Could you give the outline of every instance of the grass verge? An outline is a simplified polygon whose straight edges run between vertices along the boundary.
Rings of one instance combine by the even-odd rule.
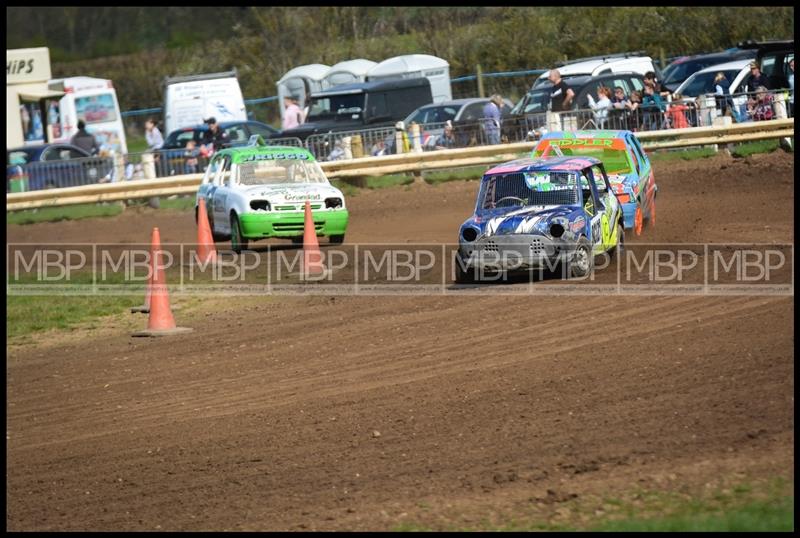
[[[109,202],[111,203],[85,204],[57,207],[49,207],[11,212],[7,212],[7,224],[15,224],[19,225],[32,224],[42,222],[55,222],[67,220],[77,220],[87,218],[108,217],[112,217],[120,214],[123,210],[122,206],[117,203]]]
[[[436,530],[485,531],[489,530],[510,531],[560,530],[573,531],[694,531],[791,531],[794,527],[794,507],[793,484],[780,477],[755,483],[740,483],[735,486],[705,490],[691,494],[674,491],[635,490],[618,497],[599,497],[589,496],[547,506],[532,506],[530,513],[494,514],[467,528],[452,520],[443,526],[437,523],[437,528],[408,521],[394,527],[394,531],[431,531]]]

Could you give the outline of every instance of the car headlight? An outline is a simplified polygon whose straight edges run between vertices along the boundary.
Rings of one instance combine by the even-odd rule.
[[[334,198],[326,198],[325,201],[325,207],[328,208],[335,208],[342,207],[343,203],[342,199],[337,197],[332,197]]]
[[[256,210],[266,211],[270,211],[271,209],[270,203],[266,200],[251,200],[250,205],[251,209]]]

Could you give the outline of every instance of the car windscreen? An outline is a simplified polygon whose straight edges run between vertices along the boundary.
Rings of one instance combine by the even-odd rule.
[[[312,97],[307,121],[312,121],[320,119],[325,119],[341,117],[345,117],[349,118],[353,115],[360,115],[364,107],[365,96],[362,92],[358,94],[352,94],[334,95],[323,97]]]
[[[163,146],[164,149],[172,149],[185,148],[187,143],[191,140],[198,142],[201,137],[202,131],[198,131],[190,129],[186,130],[173,131],[167,138]]]
[[[534,171],[491,175],[483,178],[478,198],[478,210],[488,210],[505,207],[546,206],[553,205],[572,205],[578,203],[578,196],[577,175],[573,172],[551,171]]]
[[[664,83],[676,84],[684,81],[690,76],[700,70],[712,65],[724,62],[724,58],[718,59],[704,59],[688,60],[674,65],[665,76]]]
[[[449,120],[453,121],[460,107],[452,106],[431,106],[419,109],[405,120],[405,124],[410,125],[412,121],[422,125],[426,124],[443,123]]]
[[[550,85],[545,88],[539,88],[529,91],[512,110],[511,114],[517,115],[522,114],[529,114],[539,112],[544,112],[547,110],[550,98],[550,91],[552,86]]]
[[[607,174],[625,174],[633,172],[628,159],[628,154],[625,149],[605,148],[588,145],[577,145],[569,147],[559,147],[558,152],[564,156],[572,156],[591,157],[599,159],[603,164]],[[554,148],[550,149],[547,144],[540,144],[534,155],[536,157],[542,157],[549,148],[549,156],[557,155]]]
[[[683,96],[692,97],[696,97],[703,94],[710,93],[714,93],[715,89],[714,80],[719,71],[708,71],[710,72],[696,73],[693,75],[684,83],[685,85],[679,91]],[[740,70],[728,70],[722,71],[730,84],[735,78],[739,73]]]
[[[310,183],[327,184],[328,182],[321,168],[317,162],[297,159],[269,159],[238,163],[238,183],[247,186],[278,184],[293,184]]]

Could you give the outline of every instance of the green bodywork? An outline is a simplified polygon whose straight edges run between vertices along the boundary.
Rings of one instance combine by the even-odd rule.
[[[295,212],[277,213],[248,213],[239,216],[242,229],[242,235],[247,239],[261,239],[267,237],[296,237],[304,234],[304,212]],[[315,213],[312,209],[312,215],[317,235],[332,236],[345,234],[350,213],[344,209],[340,210],[324,211]]]

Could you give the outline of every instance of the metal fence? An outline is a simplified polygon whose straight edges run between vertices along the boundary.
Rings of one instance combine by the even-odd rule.
[[[698,97],[664,102],[664,109],[642,107],[601,110],[581,109],[556,114],[547,112],[504,118],[499,130],[487,126],[484,120],[469,122],[454,122],[452,136],[444,139],[445,125],[441,123],[420,125],[418,131],[408,126],[406,132],[398,132],[393,126],[313,135],[303,142],[297,138],[271,139],[268,144],[305,147],[320,161],[346,160],[361,157],[391,155],[419,148],[422,152],[445,148],[460,148],[535,140],[545,132],[556,130],[607,129],[641,132],[711,126],[722,117],[729,117],[732,124],[793,117],[793,107],[789,102],[789,93],[785,89],[765,92],[739,93],[727,96],[709,94]],[[181,148],[152,152],[155,171],[148,175],[143,162],[143,153],[133,153],[122,156],[122,162],[116,162],[113,156],[29,163],[16,166],[9,165],[7,176],[7,192],[67,187],[94,183],[168,176],[204,172],[210,157],[191,153]]]

